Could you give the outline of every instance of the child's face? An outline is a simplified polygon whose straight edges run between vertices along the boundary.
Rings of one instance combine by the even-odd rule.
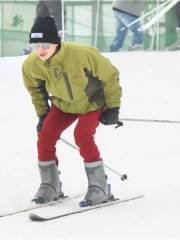
[[[58,45],[53,43],[34,43],[36,44],[32,44],[32,46],[37,56],[43,61],[45,61],[49,59],[55,52]]]

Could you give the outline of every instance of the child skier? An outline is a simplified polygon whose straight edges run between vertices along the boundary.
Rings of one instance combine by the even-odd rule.
[[[56,155],[56,143],[62,132],[78,119],[74,132],[75,141],[80,150],[80,153],[83,158],[88,181],[88,187],[87,192],[84,198],[88,203],[88,205],[95,205],[102,202],[106,202],[109,198],[106,177],[103,165],[103,161],[93,137],[100,122],[106,125],[117,124],[118,120],[121,92],[121,88],[119,84],[119,74],[117,69],[112,65],[108,59],[101,55],[97,49],[90,46],[67,42],[62,44],[54,21],[52,17],[38,17],[32,27],[30,34],[30,42],[34,51],[30,53],[24,62],[22,68],[24,83],[31,96],[34,105],[39,119],[37,127],[38,137],[37,145],[38,151],[38,165],[40,173],[41,183],[39,188],[33,199],[34,203],[46,203],[57,199],[63,196],[62,188],[58,171],[58,159]],[[49,104],[51,99],[51,107]]]

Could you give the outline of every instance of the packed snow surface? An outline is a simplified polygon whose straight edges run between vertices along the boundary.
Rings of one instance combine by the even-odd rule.
[[[114,195],[120,198],[138,194],[145,194],[144,198],[77,215],[70,216],[62,219],[41,223],[32,222],[28,218],[28,213],[23,213],[7,217],[0,218],[0,239],[85,239],[180,239],[180,230],[179,226],[180,218],[180,123],[134,122],[124,120],[124,126],[117,129],[112,126],[106,126],[100,125],[97,131],[96,140],[105,164],[120,173],[128,175],[128,181],[121,181],[118,175],[107,169],[108,180],[111,184]],[[36,130],[37,118],[29,95],[23,84],[21,72],[21,66],[26,56],[0,58],[1,93],[0,98],[0,144],[1,148],[0,161],[0,187],[1,191],[0,204],[0,213],[27,206],[36,192],[40,182],[37,164],[36,142],[37,138]],[[120,113],[120,118],[130,118],[180,121],[180,69],[179,64],[180,52],[135,52],[131,53],[110,53],[106,55],[120,71],[120,82],[123,89],[122,103]],[[64,192],[68,195],[86,192],[87,182],[82,159],[77,151],[59,140],[57,147],[57,152],[60,162],[61,177]],[[63,133],[62,137],[74,144],[73,133],[74,125]],[[71,205],[77,206],[77,201]]]

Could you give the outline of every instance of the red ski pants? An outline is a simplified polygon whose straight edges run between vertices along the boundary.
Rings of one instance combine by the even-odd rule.
[[[43,126],[38,136],[38,140],[37,144],[38,150],[38,157],[39,161],[44,161],[55,160],[58,162],[56,155],[56,143],[64,130],[70,126],[77,118],[78,120],[77,124],[74,130],[74,135],[75,141],[80,150],[80,153],[83,158],[85,162],[91,162],[96,161],[100,159],[100,154],[97,146],[94,141],[94,137],[97,127],[99,123],[99,119],[102,111],[100,110],[92,111],[82,115],[78,114],[74,114],[68,113],[63,112],[55,106],[53,105],[50,110],[43,124]]]

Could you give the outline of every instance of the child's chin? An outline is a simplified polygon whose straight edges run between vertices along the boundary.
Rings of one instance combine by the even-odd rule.
[[[40,59],[44,61],[47,60],[48,60],[48,56],[44,56],[46,55],[42,56],[39,56]]]

